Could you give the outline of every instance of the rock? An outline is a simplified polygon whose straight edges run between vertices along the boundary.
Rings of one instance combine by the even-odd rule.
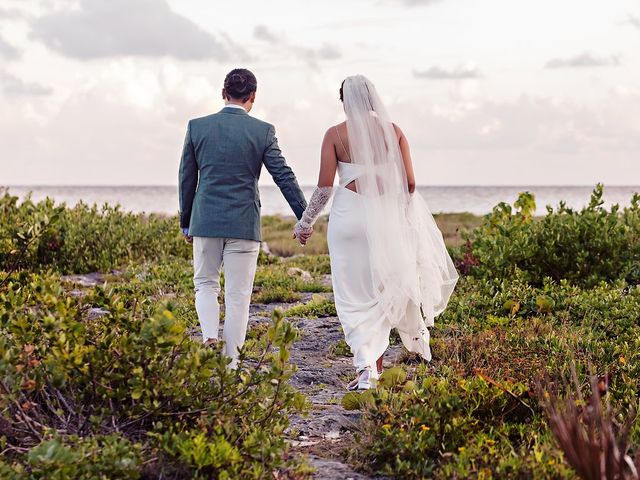
[[[341,434],[340,435],[340,431],[334,430],[332,431],[330,431],[325,434],[324,437],[326,439],[334,440],[340,438]]]
[[[83,287],[93,287],[99,284],[105,283],[104,277],[101,273],[93,272],[93,273],[73,275],[66,275],[61,277],[62,281],[69,282],[79,285]]]
[[[312,478],[318,480],[322,479],[331,480],[339,479],[350,480],[364,480],[372,478],[358,473],[351,467],[335,459],[326,459],[315,456],[310,456],[310,464],[317,469]]]
[[[88,312],[88,318],[92,320],[108,314],[111,313],[107,310],[102,308],[90,308]]]
[[[287,270],[287,274],[291,277],[299,277],[302,281],[307,282],[309,282],[313,280],[312,276],[309,272],[297,267],[291,267]]]

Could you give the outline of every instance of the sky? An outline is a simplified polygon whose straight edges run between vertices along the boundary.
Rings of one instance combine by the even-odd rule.
[[[0,0],[0,185],[175,185],[187,120],[219,111],[223,104],[220,93],[225,74],[234,67],[249,67],[258,77],[257,101],[251,114],[275,125],[282,152],[304,186],[316,183],[321,142],[326,129],[344,119],[337,89],[347,75],[364,74],[375,83],[396,123],[401,126],[410,143],[419,185],[594,185],[640,185],[640,3],[636,0],[539,0],[535,3],[509,0],[307,0],[245,0],[239,3],[202,0]],[[260,183],[272,183],[265,169]]]

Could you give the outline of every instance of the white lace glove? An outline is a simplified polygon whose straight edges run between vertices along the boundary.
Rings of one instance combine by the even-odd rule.
[[[327,187],[317,187],[310,200],[307,207],[303,213],[302,217],[296,224],[294,228],[294,236],[297,238],[310,235],[314,224],[331,197],[333,189],[332,185]]]

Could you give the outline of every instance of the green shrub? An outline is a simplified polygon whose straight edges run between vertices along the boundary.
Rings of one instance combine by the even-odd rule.
[[[611,373],[609,389],[612,396],[628,404],[640,389],[640,286],[628,286],[624,284],[602,284],[590,289],[583,289],[564,280],[558,284],[547,279],[541,287],[534,287],[521,280],[496,279],[492,280],[462,277],[447,309],[436,321],[432,334],[432,346],[435,362],[456,370],[462,374],[473,374],[475,368],[482,368],[501,378],[512,378],[525,382],[532,382],[544,371],[567,372],[572,359],[585,366],[590,364],[601,374]],[[554,308],[548,312],[541,312],[538,303],[541,296],[554,303]]]
[[[26,471],[38,478],[98,478],[104,470],[129,478],[144,474],[158,476],[152,472],[173,471],[173,478],[264,478],[279,468],[298,467],[286,457],[287,446],[282,435],[288,424],[289,413],[304,407],[304,398],[286,383],[294,369],[288,362],[289,350],[297,332],[275,312],[272,325],[265,333],[264,347],[255,356],[242,353],[238,370],[228,369],[228,359],[217,350],[188,339],[185,323],[172,312],[171,304],[159,304],[152,315],[127,308],[125,299],[100,287],[80,299],[67,296],[59,280],[49,274],[40,275],[23,273],[13,275],[0,293],[0,375],[2,388],[0,430],[4,444],[4,470]],[[100,307],[102,315],[88,315],[90,308]],[[154,460],[142,465],[141,458]]]
[[[330,347],[330,354],[337,357],[353,357],[353,353],[352,353],[351,349],[344,339],[340,339]]]
[[[252,297],[252,302],[260,304],[279,303],[292,303],[301,300],[301,294],[286,287],[269,285],[263,287],[256,293]]]
[[[175,257],[190,258],[190,248],[184,241],[174,218],[155,215],[136,214],[124,212],[119,207],[88,205],[81,203],[69,209],[64,204],[56,205],[50,198],[34,204],[29,198],[18,204],[18,198],[5,193],[0,199],[0,265],[9,266],[34,270],[51,267],[65,273],[81,273],[95,271],[106,271],[123,266],[132,261],[154,260],[159,261]]]
[[[343,405],[349,409],[363,409],[364,415],[350,458],[365,470],[401,478],[575,478],[555,441],[534,393],[539,382],[546,378],[563,394],[563,379],[575,361],[582,385],[592,372],[606,379],[606,401],[623,416],[636,407],[640,386],[640,286],[629,286],[623,282],[599,284],[592,288],[582,288],[566,280],[557,283],[547,278],[541,286],[533,286],[517,276],[511,279],[480,279],[462,277],[446,311],[437,319],[431,334],[433,362],[412,364],[409,379],[404,382],[405,372],[387,368],[377,391],[358,396],[344,396]],[[629,434],[635,450],[640,443],[640,422],[636,422]]]
[[[356,438],[359,448],[352,452],[352,459],[362,464],[365,469],[400,478],[466,478],[479,476],[483,478],[556,478],[570,471],[562,465],[562,455],[550,443],[548,433],[537,434],[544,429],[540,413],[529,405],[528,388],[525,384],[505,382],[503,389],[497,388],[480,377],[465,379],[453,376],[448,378],[425,378],[417,382],[389,381],[358,402],[352,399],[350,403],[363,410],[363,433]]]
[[[311,300],[305,304],[293,306],[284,312],[287,317],[301,317],[312,318],[333,316],[337,315],[334,302],[319,294],[314,294]]]
[[[483,225],[467,236],[467,247],[457,251],[458,263],[461,270],[482,278],[511,278],[519,271],[527,282],[540,285],[547,276],[557,281],[564,279],[585,286],[593,286],[602,281],[626,280],[630,284],[640,284],[640,194],[636,193],[631,200],[631,205],[621,210],[616,204],[609,211],[603,207],[603,186],[599,185],[594,189],[589,205],[579,211],[569,208],[562,201],[556,210],[547,206],[547,215],[539,219],[534,219],[535,201],[531,193],[522,193],[514,204],[515,210],[508,204],[500,202],[486,218]]]
[[[330,259],[329,255],[306,255],[302,256],[299,256],[283,259],[283,264],[290,266],[297,267],[309,272],[314,276],[330,274],[331,270]]]

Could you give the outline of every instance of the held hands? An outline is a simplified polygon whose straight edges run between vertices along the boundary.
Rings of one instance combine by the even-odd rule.
[[[313,226],[306,228],[299,223],[301,222],[297,222],[294,228],[293,234],[293,238],[297,238],[301,246],[306,246],[308,239],[312,236],[313,232]]]
[[[326,204],[330,199],[333,188],[332,186],[318,186],[315,190],[307,206],[301,217],[294,227],[293,238],[297,238],[301,245],[305,246],[313,231],[313,226]]]

